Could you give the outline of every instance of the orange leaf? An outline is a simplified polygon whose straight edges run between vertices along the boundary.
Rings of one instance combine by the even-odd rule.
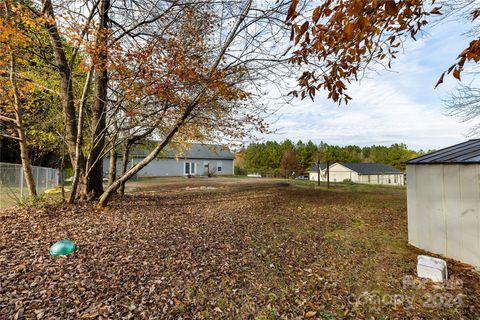
[[[453,72],[453,76],[460,81],[461,80],[460,75],[460,70],[458,69],[454,69]]]
[[[292,1],[288,10],[287,17],[286,16],[286,21],[289,21],[294,19],[296,15],[296,8],[298,4],[298,0],[292,0]]]
[[[312,20],[313,24],[316,24],[318,21],[320,17],[321,8],[320,7],[316,7],[313,12],[312,16]]]
[[[437,83],[435,86],[436,89],[440,84],[442,84],[444,80],[445,72],[443,73],[442,74]]]

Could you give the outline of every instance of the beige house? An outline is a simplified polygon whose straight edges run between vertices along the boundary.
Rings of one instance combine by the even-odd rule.
[[[408,237],[409,243],[419,248],[476,266],[480,266],[480,139],[475,139],[440,150],[411,160],[407,162],[407,177]]]
[[[403,172],[395,168],[379,163],[346,163],[338,162],[329,167],[330,182],[342,182],[349,181],[358,183],[392,185],[404,185],[404,176]],[[320,181],[327,181],[327,174],[326,165],[321,164],[321,172]],[[318,175],[316,166],[310,171],[309,176],[310,180],[317,181],[318,179]]]

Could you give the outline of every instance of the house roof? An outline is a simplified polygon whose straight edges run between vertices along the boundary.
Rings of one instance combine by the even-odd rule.
[[[179,150],[173,146],[167,147],[160,153],[159,158],[168,158],[172,159],[176,158],[197,159],[206,159],[229,160],[233,160],[235,157],[234,153],[224,146],[218,145],[209,144],[191,143],[188,149],[183,148]],[[132,152],[133,156],[142,158],[149,154],[151,148],[145,147],[141,148],[137,146]]]
[[[465,142],[441,149],[431,153],[412,159],[406,162],[408,164],[421,164],[464,163],[480,163],[480,139],[473,139]]]
[[[358,173],[359,174],[399,174],[403,172],[393,167],[380,163],[347,163],[339,162],[341,165]]]
[[[325,163],[320,163],[320,167],[321,171],[325,170],[327,168],[327,164]],[[310,172],[318,172],[317,165],[316,163],[311,169]]]

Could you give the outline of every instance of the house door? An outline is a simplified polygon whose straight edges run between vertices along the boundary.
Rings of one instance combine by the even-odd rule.
[[[204,169],[204,173],[203,174],[207,176],[210,174],[211,170],[210,165],[208,161],[204,161],[203,164]]]

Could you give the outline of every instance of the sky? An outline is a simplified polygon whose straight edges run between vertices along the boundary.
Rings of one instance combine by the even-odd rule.
[[[348,94],[354,99],[346,105],[341,105],[328,101],[325,93],[319,93],[314,102],[307,98],[303,100],[294,100],[289,104],[283,102],[275,116],[270,118],[272,134],[259,136],[263,140],[274,140],[281,141],[286,139],[318,142],[323,141],[331,144],[344,145],[355,144],[360,146],[379,145],[389,145],[395,143],[405,143],[410,148],[417,150],[428,150],[441,148],[470,139],[466,134],[472,123],[462,123],[457,119],[446,115],[443,101],[455,88],[458,82],[451,76],[446,76],[443,85],[433,89],[442,72],[454,63],[458,54],[472,41],[464,33],[468,29],[468,24],[455,21],[447,21],[429,29],[420,40],[407,43],[404,49],[392,66],[392,70],[369,74],[364,80],[349,87]],[[271,90],[270,97],[273,101],[278,92]]]

